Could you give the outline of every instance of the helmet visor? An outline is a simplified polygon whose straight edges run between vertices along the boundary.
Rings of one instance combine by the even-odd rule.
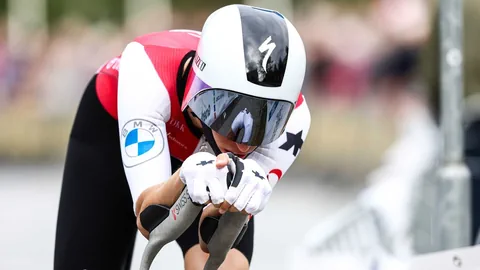
[[[250,96],[226,89],[210,88],[203,83],[193,82],[188,94],[196,93],[187,104],[202,122],[216,132],[232,141],[242,144],[257,146],[270,143],[280,137],[284,130],[287,122],[294,107],[292,103],[280,100],[273,100]],[[203,89],[195,89],[195,86],[199,86]],[[194,80],[199,80],[197,76]]]

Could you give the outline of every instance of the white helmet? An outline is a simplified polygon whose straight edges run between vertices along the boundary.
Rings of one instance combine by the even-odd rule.
[[[270,143],[278,138],[283,132],[297,101],[304,81],[306,65],[306,55],[304,45],[298,32],[288,19],[276,11],[244,5],[229,5],[215,11],[206,19],[193,64],[193,70],[189,75],[182,104],[183,111],[188,105],[205,126],[238,143],[256,146]]]

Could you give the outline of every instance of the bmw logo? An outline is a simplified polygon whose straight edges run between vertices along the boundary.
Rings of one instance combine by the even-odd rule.
[[[153,135],[149,130],[142,128],[137,128],[130,131],[127,135],[125,141],[125,151],[127,155],[131,157],[135,157],[140,156],[146,153],[154,147],[155,143],[155,139]]]

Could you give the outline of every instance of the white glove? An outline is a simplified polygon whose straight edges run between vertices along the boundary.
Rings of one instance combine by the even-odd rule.
[[[226,179],[228,172],[228,168],[217,169],[216,164],[216,156],[206,152],[199,152],[192,155],[185,160],[180,170],[180,180],[186,185],[192,201],[199,204],[204,204],[211,200],[213,204],[221,204],[224,200],[224,196],[227,190],[227,183]],[[206,190],[208,186],[209,191]]]
[[[236,170],[237,170],[236,174],[241,173],[241,178],[236,187],[235,176],[230,187],[225,195],[225,201],[240,211],[244,210],[249,214],[255,215],[262,211],[265,207],[269,199],[272,192],[272,189],[264,171],[254,160],[247,159],[243,160],[238,157],[238,162]],[[241,170],[241,164],[243,164],[243,174],[238,170]]]

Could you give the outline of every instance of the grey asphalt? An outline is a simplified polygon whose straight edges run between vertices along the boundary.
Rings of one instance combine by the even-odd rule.
[[[61,182],[62,166],[58,165],[33,166],[29,165],[0,165],[0,269],[31,270],[53,269],[53,256],[56,218]],[[354,189],[341,188],[324,182],[311,176],[303,176],[297,172],[287,174],[276,187],[267,208],[256,217],[254,257],[251,268],[253,270],[268,269],[287,270],[293,247],[301,241],[305,232],[315,224],[347,203],[354,195]],[[152,269],[184,269],[180,248],[173,242],[165,247],[154,262]],[[146,241],[139,234],[136,245],[132,269],[139,269],[140,258]]]

